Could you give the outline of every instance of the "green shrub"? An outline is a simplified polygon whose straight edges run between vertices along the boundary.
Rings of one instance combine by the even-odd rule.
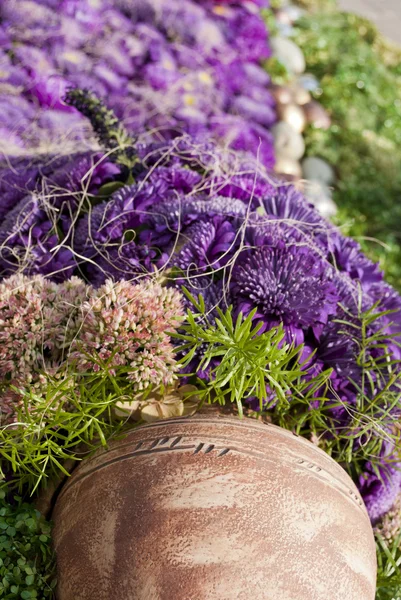
[[[307,69],[319,79],[320,87],[315,93],[315,97],[328,111],[332,118],[332,126],[326,131],[310,127],[306,132],[307,155],[318,155],[335,166],[338,179],[333,198],[340,208],[339,225],[345,224],[348,234],[358,239],[372,259],[380,260],[390,282],[401,290],[401,67],[400,52],[384,41],[370,21],[351,14],[333,11],[332,4],[323,2],[313,14],[304,16],[297,24],[295,39],[305,54]]]
[[[51,526],[32,505],[22,502],[19,497],[15,497],[12,504],[7,501],[5,490],[0,490],[0,597],[4,599],[20,599],[24,600],[35,599],[54,598],[54,590],[56,585],[54,556],[51,546]]]

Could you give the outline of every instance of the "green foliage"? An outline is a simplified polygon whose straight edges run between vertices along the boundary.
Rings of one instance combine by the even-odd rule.
[[[372,243],[364,244],[364,249],[375,259],[379,257],[393,284],[401,286],[401,264],[400,260],[401,230],[401,70],[400,53],[384,42],[374,26],[368,21],[354,15],[333,11],[331,6],[321,6],[319,11],[303,18],[297,24],[295,40],[304,51],[308,70],[320,80],[321,85],[314,95],[331,114],[333,125],[326,131],[311,127],[306,132],[307,155],[319,155],[335,166],[338,178],[334,199],[340,207],[356,224],[356,228],[350,227],[349,234],[356,237],[377,238],[392,250],[388,253]]]
[[[325,10],[323,11],[335,10],[337,5],[337,0],[296,0],[296,4],[309,11],[320,11]]]
[[[56,583],[55,574],[55,562],[51,544],[51,526],[32,505],[22,502],[19,497],[15,497],[12,503],[7,502],[5,490],[0,490],[0,597],[5,600],[12,599],[20,599],[25,600],[34,599],[41,600],[47,598],[54,598],[54,591]]]
[[[376,305],[365,311],[360,310],[357,318],[348,314],[344,307],[346,318],[337,321],[340,328],[339,335],[348,335],[355,343],[355,364],[362,374],[360,386],[353,382],[357,390],[356,406],[347,405],[348,415],[346,428],[336,418],[333,409],[345,407],[330,384],[331,368],[315,376],[309,369],[308,363],[301,360],[303,346],[294,347],[286,342],[282,324],[260,334],[261,324],[253,325],[254,311],[245,318],[240,314],[234,322],[231,307],[224,312],[217,309],[218,316],[212,323],[206,312],[202,296],[197,301],[188,291],[183,290],[194,306],[194,312],[188,311],[186,321],[175,336],[183,342],[178,351],[183,355],[181,366],[188,367],[196,357],[200,359],[196,370],[209,371],[207,382],[194,376],[193,382],[197,387],[196,395],[204,402],[236,403],[240,416],[243,412],[242,401],[258,398],[262,414],[268,415],[274,423],[309,439],[319,440],[319,445],[355,478],[363,471],[364,464],[368,461],[375,467],[379,460],[384,440],[399,441],[399,430],[392,431],[398,419],[395,408],[400,406],[401,384],[400,362],[391,359],[386,346],[389,336],[379,327],[380,319],[390,311],[379,313]]]
[[[386,273],[386,280],[396,288],[401,290],[401,247],[396,240],[396,235],[389,232],[380,236],[386,240],[385,241],[368,234],[371,232],[372,226],[367,216],[350,207],[343,206],[338,212],[334,220],[344,234],[357,240],[360,244],[364,253],[370,257],[375,262],[379,262],[381,269]],[[335,195],[339,194],[338,190]]]
[[[104,369],[98,374],[80,375],[79,380],[70,372],[66,371],[62,378],[48,378],[47,390],[44,396],[37,396],[32,392],[25,394],[23,404],[18,411],[18,424],[0,428],[0,471],[11,473],[15,483],[21,491],[26,486],[30,492],[34,493],[38,486],[46,483],[46,479],[53,476],[69,475],[62,464],[68,459],[79,460],[101,445],[105,446],[110,436],[116,435],[121,427],[120,423],[113,418],[113,408],[117,400],[126,399],[127,390],[121,386],[119,381]],[[82,452],[76,455],[81,446]]]
[[[313,381],[313,395],[292,394],[290,401],[284,408],[277,403],[268,413],[275,424],[291,430],[304,437],[317,441],[322,449],[343,466],[355,480],[363,471],[364,465],[368,460],[379,475],[378,464],[383,465],[383,457],[380,458],[384,440],[392,439],[395,443],[399,442],[399,430],[393,426],[397,424],[398,412],[393,409],[400,406],[401,394],[401,374],[399,370],[400,361],[393,361],[387,351],[386,342],[388,335],[377,325],[375,333],[367,334],[368,329],[386,313],[378,313],[376,305],[364,312],[360,311],[357,319],[351,318],[336,322],[345,329],[338,333],[352,337],[356,346],[355,363],[361,372],[361,385],[354,383],[357,390],[355,406],[347,405],[347,422],[346,427],[338,420],[333,409],[346,407],[337,396],[328,379],[324,387],[318,379]]]
[[[308,369],[300,360],[303,347],[286,343],[282,324],[260,334],[262,323],[254,325],[253,320],[256,311],[252,311],[245,319],[241,313],[234,322],[232,315],[232,308],[228,308],[224,313],[217,308],[218,316],[212,324],[206,313],[202,295],[197,301],[186,289],[184,291],[193,304],[196,312],[188,311],[186,321],[175,336],[183,342],[178,351],[184,355],[180,362],[183,367],[188,367],[196,356],[203,355],[197,368],[202,371],[210,370],[210,376],[207,382],[197,378],[198,390],[195,394],[204,402],[217,402],[223,405],[227,402],[235,403],[241,416],[243,412],[242,402],[252,398],[257,398],[261,409],[269,410],[274,405],[277,411],[285,413],[294,397],[304,401],[306,406],[313,393],[327,382],[331,369],[314,378],[306,380]]]
[[[378,464],[383,465],[382,448],[384,440],[392,439],[397,446],[400,439],[399,429],[393,426],[398,425],[398,416],[401,397],[401,382],[400,361],[392,359],[387,348],[389,335],[379,325],[381,317],[389,315],[390,311],[378,312],[376,304],[364,312],[360,309],[358,319],[347,315],[345,319],[336,321],[353,340],[356,346],[355,365],[360,369],[361,375],[360,386],[353,382],[357,390],[355,406],[348,406],[348,419],[346,430],[342,430],[334,418],[323,409],[322,414],[330,432],[328,437],[323,428],[320,433],[323,449],[346,468],[351,476],[356,477],[363,473],[364,464],[369,461],[379,476]],[[312,433],[318,435],[316,428]]]
[[[280,0],[276,1],[276,6],[273,6],[270,2],[270,8],[265,8],[261,10],[261,14],[266,24],[267,29],[269,33],[269,38],[279,34],[279,30],[277,26],[277,22],[275,16],[275,14],[272,9],[279,8],[278,4],[280,3]]]
[[[393,540],[389,542],[385,540],[382,536],[376,534],[377,560],[378,564],[376,600],[401,600],[401,531],[398,536]]]
[[[284,65],[274,56],[272,56],[264,62],[264,67],[269,74],[273,82],[278,85],[284,85],[290,82],[291,76]]]

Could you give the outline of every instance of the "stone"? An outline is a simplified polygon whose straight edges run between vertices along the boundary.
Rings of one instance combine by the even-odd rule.
[[[285,430],[252,419],[221,415],[206,411],[191,418],[170,419],[135,428],[80,464],[60,491],[52,517],[54,526],[52,538],[57,559],[58,577],[57,599],[62,600],[375,600],[376,556],[374,536],[367,512],[357,488],[343,469],[314,444]]]
[[[305,143],[302,135],[298,132],[289,124],[282,121],[274,125],[271,130],[274,138],[274,144],[277,155],[295,160],[301,159],[305,151]]]
[[[302,163],[303,177],[308,180],[316,180],[326,185],[332,185],[335,181],[335,175],[334,170],[327,162],[320,158],[311,156],[304,159]]]
[[[283,37],[288,38],[292,37],[294,33],[294,27],[293,27],[289,24],[288,24],[277,22],[277,26],[278,34]]]
[[[180,387],[172,386],[166,389],[164,393],[157,391],[152,392],[144,398],[140,398],[135,400],[126,400],[117,402],[114,411],[115,416],[125,420],[130,419],[136,421],[142,420],[146,422],[151,422],[174,417],[185,416],[192,414],[196,411],[200,401],[196,394],[197,388],[192,385],[188,384]]]
[[[292,178],[302,178],[302,169],[300,163],[296,160],[278,155],[276,156],[275,169],[276,173],[283,175],[289,176]]]
[[[287,86],[279,85],[273,85],[269,90],[275,99],[278,104],[289,104],[293,99],[293,94],[291,88]]]
[[[305,116],[308,123],[313,124],[314,128],[325,129],[329,129],[331,125],[331,119],[328,113],[321,104],[315,101],[311,101],[303,106]]]
[[[316,91],[320,86],[319,82],[316,77],[312,74],[308,73],[304,73],[306,74],[301,75],[298,80],[299,85],[303,87],[306,91],[312,92]]]
[[[315,180],[314,180],[304,182],[304,195],[317,209],[323,217],[329,218],[335,215],[337,211],[337,207],[332,198],[331,191],[327,186],[320,182]]]
[[[280,10],[281,13],[284,13],[289,21],[290,24],[293,24],[301,18],[306,14],[306,11],[294,5],[286,5],[288,6],[283,6]]]
[[[288,13],[285,9],[283,9],[278,10],[275,14],[275,19],[277,24],[284,25],[292,25],[293,21]]]
[[[291,88],[294,102],[299,105],[303,105],[306,104],[312,100],[312,98],[310,92],[297,83],[296,85],[295,85]]]
[[[305,59],[302,50],[291,40],[284,37],[276,36],[271,39],[271,45],[273,53],[278,60],[284,65],[289,72],[296,75],[304,72],[305,68]]]
[[[278,114],[280,119],[285,122],[292,126],[297,132],[301,133],[305,128],[306,124],[306,120],[303,109],[295,104],[288,104],[278,108]]]

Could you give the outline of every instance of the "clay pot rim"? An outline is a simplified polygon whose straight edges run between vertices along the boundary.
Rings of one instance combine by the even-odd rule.
[[[324,462],[331,469],[331,477],[335,477],[342,486],[346,485],[346,479],[350,477],[341,466],[325,452],[315,444],[291,431],[270,423],[264,423],[250,417],[241,418],[232,414],[221,414],[217,405],[208,405],[199,412],[192,416],[176,417],[139,425],[127,431],[124,436],[115,441],[111,447],[99,449],[92,455],[79,464],[74,471],[74,475],[80,479],[89,475],[92,470],[91,463],[99,458],[99,455],[111,452],[117,452],[126,446],[132,446],[129,436],[139,431],[151,430],[170,425],[190,426],[197,423],[203,425],[216,425],[234,427],[238,429],[257,429],[261,433],[267,434],[273,429],[284,439],[293,440],[317,454],[320,459],[320,463],[324,469]],[[361,497],[354,483],[352,489],[348,488],[351,496],[363,511],[367,519],[369,519],[367,512]],[[64,482],[59,495],[63,496],[67,489],[78,480],[72,478]],[[185,436],[184,430],[181,437]],[[98,469],[93,467],[94,472]],[[135,451],[140,451],[138,447]],[[259,449],[262,455],[263,451]],[[84,469],[83,473],[79,472]]]
[[[122,432],[121,437],[115,440],[108,440],[114,445],[105,448],[103,447],[98,449],[83,461],[79,463],[74,471],[79,471],[83,465],[88,465],[101,454],[117,450],[131,443],[127,439],[130,435],[139,431],[149,430],[169,425],[190,425],[194,423],[209,424],[215,424],[218,420],[222,426],[234,426],[238,428],[248,429],[249,427],[259,429],[260,432],[267,433],[267,429],[273,429],[279,432],[284,438],[291,439],[295,438],[305,447],[313,450],[321,456],[323,460],[330,463],[339,473],[348,475],[344,469],[333,459],[325,452],[314,443],[299,435],[291,431],[277,425],[270,423],[264,423],[254,418],[245,416],[242,418],[233,414],[223,414],[219,411],[217,406],[212,405],[203,408],[204,412],[199,412],[191,416],[173,417],[152,422],[139,424],[126,431]],[[69,482],[67,479],[66,485],[67,487]]]

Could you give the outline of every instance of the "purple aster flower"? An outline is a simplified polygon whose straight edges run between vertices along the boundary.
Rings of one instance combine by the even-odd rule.
[[[28,275],[41,274],[46,275],[57,281],[61,281],[69,277],[75,267],[75,263],[72,252],[61,244],[59,239],[55,232],[57,223],[50,220],[37,196],[33,195],[24,198],[8,213],[0,226],[0,277],[6,277],[17,271]]]
[[[398,292],[388,284],[382,281],[371,284],[369,288],[369,294],[374,303],[379,302],[378,310],[383,311],[392,311],[384,318],[388,324],[388,331],[392,334],[397,334],[398,341],[401,341],[398,337],[401,335],[401,298]]]
[[[28,128],[35,115],[34,107],[24,98],[12,95],[3,95],[0,99],[0,122],[7,126],[10,131],[19,134]]]
[[[162,268],[167,261],[168,254],[161,254],[159,250],[148,247],[146,244],[138,244],[134,241],[123,241],[121,243],[107,244],[101,247],[97,246],[96,250],[96,254],[93,254],[93,262],[86,264],[86,275],[94,287],[98,287],[104,284],[106,280],[111,279],[115,281],[141,279],[146,278],[155,268]]]
[[[64,44],[60,44],[54,46],[54,53],[57,69],[59,72],[63,72],[68,76],[79,76],[80,73],[90,74],[92,67],[92,63],[89,57],[82,50],[76,49],[65,49]]]
[[[18,204],[27,193],[35,188],[36,182],[36,178],[39,172],[38,166],[35,166],[30,160],[24,159],[8,165],[0,166],[0,221],[2,221],[8,212]]]
[[[231,175],[225,179],[221,178],[221,181],[216,182],[215,189],[222,196],[239,199],[248,204],[250,202],[253,209],[260,207],[264,198],[274,196],[278,185],[273,179],[269,181],[255,172],[250,174],[246,172],[239,175]]]
[[[311,327],[318,337],[331,314],[336,314],[338,297],[333,280],[333,275],[327,265],[308,247],[279,243],[273,246],[264,246],[251,250],[244,250],[232,272],[232,293],[236,310],[248,314],[252,309],[257,308],[255,317],[265,323],[265,327],[271,327],[282,322],[290,339],[295,339],[296,343],[301,343],[304,338],[304,330]]]
[[[172,248],[178,241],[179,234],[185,234],[189,226],[201,217],[205,223],[205,219],[212,220],[215,216],[220,215],[225,218],[230,217],[238,218],[242,220],[245,216],[246,212],[246,206],[240,200],[232,200],[220,196],[208,198],[201,195],[200,199],[189,200],[182,197],[177,199],[159,203],[150,209],[146,222],[148,229],[140,233],[140,239],[150,245],[157,245],[163,248]]]
[[[340,325],[331,321],[326,326],[315,347],[316,351],[315,360],[321,363],[326,368],[333,368],[337,376],[346,380],[353,379],[355,382],[356,363],[355,358],[357,353],[357,349],[352,337],[346,333]]]
[[[180,165],[173,165],[169,167],[162,166],[155,168],[149,178],[150,182],[155,185],[158,181],[162,182],[170,188],[178,192],[188,193],[193,191],[196,186],[201,182],[202,178],[200,174],[192,170],[185,168]]]
[[[174,257],[173,264],[179,268],[190,278],[202,272],[212,272],[218,270],[227,263],[233,253],[235,246],[236,233],[232,223],[223,216],[216,216],[203,221],[198,221],[189,226],[178,242],[180,246],[184,241],[184,245]]]
[[[274,167],[274,147],[272,135],[264,128],[254,123],[249,123],[243,118],[228,115],[223,117],[215,117],[211,119],[211,131],[218,140],[226,144],[231,148],[238,151],[249,152],[258,158],[259,162],[269,168]]]
[[[98,153],[85,153],[62,158],[48,156],[42,163],[38,158],[14,160],[8,169],[4,167],[0,182],[5,185],[7,190],[2,199],[3,220],[0,226],[1,272],[3,277],[18,270],[28,274],[39,273],[60,281],[71,275],[76,263],[70,247],[72,226],[85,194],[96,193],[102,183],[110,180],[120,170]],[[16,183],[10,188],[10,182]]]
[[[71,17],[71,21],[75,22],[80,30],[82,36],[86,37],[87,34],[97,35],[104,29],[104,21],[101,17],[103,8],[106,17],[108,3],[103,1],[99,4],[93,3],[88,0],[62,0],[61,5],[57,8],[65,15]]]
[[[102,97],[106,97],[109,104],[126,123],[129,131],[148,132],[149,137],[171,139],[185,131],[192,135],[207,136],[212,130],[222,143],[247,152],[257,152],[261,162],[270,167],[273,163],[273,142],[266,129],[274,120],[274,104],[268,91],[269,79],[256,63],[269,54],[267,34],[262,17],[248,5],[223,7],[205,3],[204,7],[192,0],[141,1],[134,6],[125,0],[114,3],[103,0],[97,4],[82,0],[64,0],[60,3],[22,1],[20,10],[16,11],[14,0],[6,0],[1,10],[2,21],[8,29],[4,48],[13,47],[12,70],[7,56],[7,83],[22,86],[30,107],[40,105],[38,128],[31,127],[27,136],[25,123],[6,134],[17,148],[25,143],[33,146],[55,142],[67,135],[70,141],[88,138],[83,118],[81,126],[61,116],[58,111],[76,114],[63,101],[64,91],[68,85],[89,88]],[[212,124],[212,118],[224,121],[228,113],[242,113],[250,122],[233,115],[230,125],[223,128]],[[45,118],[45,113],[53,111],[52,118]],[[17,119],[5,120],[15,124]]]
[[[379,282],[384,278],[378,264],[374,263],[367,258],[362,252],[359,244],[352,239],[341,236],[337,236],[334,241],[334,246],[333,253],[336,265],[339,269],[348,273],[352,279],[358,279],[362,284],[364,288],[368,289],[373,284]]]
[[[64,150],[76,153],[78,140],[80,147],[91,147],[88,138],[93,137],[93,133],[90,132],[88,126],[82,119],[80,115],[50,108],[46,110],[39,112],[37,116],[36,127],[31,128],[26,144],[28,148],[44,145],[47,154],[49,146],[58,152],[61,144]]]
[[[39,101],[40,106],[68,112],[72,112],[73,110],[70,106],[66,105],[63,99],[68,88],[71,87],[71,82],[57,74],[51,74],[45,73],[44,75],[34,81],[30,87],[30,94]]]
[[[60,160],[56,160],[53,169],[51,163],[48,167],[43,169],[43,177],[41,183],[42,188],[46,194],[50,194],[52,198],[52,206],[60,207],[64,203],[69,203],[78,204],[80,194],[96,194],[102,185],[113,180],[114,176],[120,174],[120,168],[109,160],[99,153],[86,152],[86,153],[74,154]]]
[[[338,234],[335,228],[319,214],[315,207],[306,201],[303,195],[292,186],[278,185],[272,192],[268,192],[259,202],[258,214],[262,216],[266,214],[267,218],[274,217],[288,228],[291,228],[295,237],[302,239],[298,234],[302,233],[305,242],[307,238],[307,243],[322,251],[326,254],[328,250],[333,244],[337,240]],[[256,200],[254,204],[256,208]]]
[[[390,510],[401,490],[401,463],[397,461],[394,450],[390,442],[384,442],[382,451],[383,459],[382,464],[378,466],[378,474],[370,462],[365,465],[364,473],[359,477],[359,489],[363,498],[372,523],[375,523]]]
[[[164,255],[160,248],[160,243],[154,249],[143,239],[138,237],[135,229],[141,226],[146,219],[151,205],[156,201],[158,189],[153,185],[132,185],[114,193],[110,201],[104,202],[94,207],[89,214],[81,218],[77,226],[74,236],[74,248],[78,255],[90,263],[88,267],[89,278],[101,284],[108,276],[114,277],[119,273],[121,278],[129,278],[136,274],[152,270],[151,265],[161,266],[164,261]]]
[[[136,190],[136,186],[124,188],[122,192],[115,192],[110,201],[105,201],[91,209],[89,213],[81,218],[74,233],[74,247],[78,253],[95,252],[96,244],[107,244],[113,242],[122,238],[126,226],[130,218],[135,211],[134,206],[134,199]]]
[[[251,82],[260,86],[267,86],[270,82],[270,77],[266,71],[266,70],[257,64],[252,62],[244,63],[243,67],[247,76]]]
[[[14,50],[14,62],[26,72],[30,79],[30,85],[34,86],[36,81],[40,80],[48,75],[55,74],[51,58],[44,48],[39,46],[37,47],[33,44],[21,44]]]
[[[51,40],[58,37],[59,29],[59,18],[56,12],[45,6],[30,0],[22,0],[18,2],[18,6],[13,0],[3,0],[1,7],[1,16],[3,23],[17,34],[20,41],[26,41],[39,44],[43,43],[43,40]]]
[[[110,67],[106,65],[102,64],[97,64],[94,68],[94,73],[101,83],[103,83],[108,93],[109,92],[117,92],[126,87],[126,78],[119,75]]]
[[[145,67],[143,72],[144,76],[149,83],[153,89],[158,91],[171,89],[180,79],[180,75],[178,71],[174,66],[167,68],[160,64],[150,64]]]
[[[277,119],[274,108],[261,101],[257,101],[244,95],[240,95],[235,97],[232,103],[232,108],[234,112],[240,115],[249,121],[253,121],[263,126],[269,127],[274,124]]]
[[[135,68],[129,52],[129,46],[126,41],[126,34],[116,33],[108,38],[106,44],[104,39],[99,40],[99,42],[93,50],[94,55],[101,61],[106,63],[109,68],[116,72],[119,76],[126,77],[132,77],[135,73]]]
[[[361,326],[360,310],[367,310],[372,303],[368,297],[361,298],[359,289],[350,279],[336,274],[333,279],[336,289],[338,304],[336,314],[331,315],[322,333],[315,339],[316,359],[327,368],[334,368],[336,376],[347,381],[352,380],[358,383],[360,370],[356,363],[356,359],[358,352],[358,330]]]
[[[271,215],[284,220],[298,224],[299,223],[309,227],[311,235],[315,229],[319,229],[323,228],[327,230],[329,226],[328,222],[323,218],[312,204],[307,202],[301,192],[291,185],[284,185],[280,184],[273,188],[273,192],[262,198],[262,205],[267,215]],[[334,230],[330,227],[331,232]]]
[[[18,86],[23,86],[27,84],[27,76],[23,70],[17,66],[13,65],[10,56],[4,51],[0,50],[0,82],[3,84],[7,84],[7,89],[18,91]],[[4,48],[6,46],[0,45]]]
[[[214,10],[219,16],[224,29],[227,41],[236,49],[240,56],[244,57],[246,61],[252,61],[256,62],[269,57],[271,53],[267,42],[268,34],[257,10],[255,12],[250,10],[250,6],[243,6],[227,7],[220,6]]]

